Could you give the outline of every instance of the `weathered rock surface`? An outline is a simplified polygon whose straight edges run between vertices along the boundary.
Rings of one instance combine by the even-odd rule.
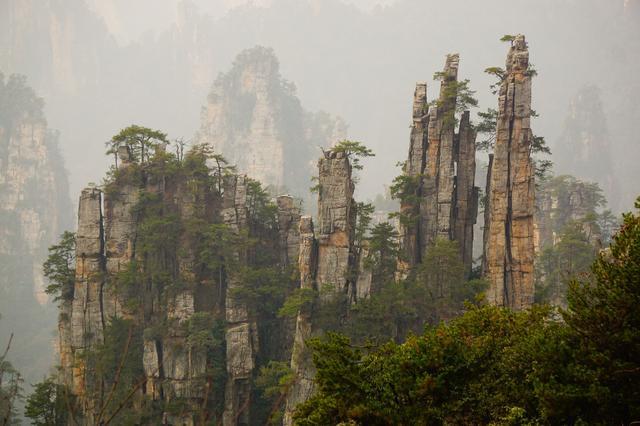
[[[476,156],[476,149],[475,144],[476,134],[470,123],[470,116],[469,111],[465,111],[461,117],[459,132],[456,136],[455,153],[457,160],[456,166],[457,174],[455,181],[455,195],[452,215],[453,239],[459,242],[462,260],[465,270],[465,276],[470,277],[473,261],[473,250],[474,228],[478,214],[479,188],[475,186]]]
[[[251,381],[258,347],[258,340],[257,327],[254,320],[250,318],[248,308],[233,296],[233,290],[240,285],[239,271],[230,270],[227,287],[226,308],[226,319],[227,323],[226,338],[226,356],[227,378],[225,393],[225,404],[223,418],[223,425],[249,424],[250,418]],[[222,215],[224,222],[237,234],[246,228],[248,215],[247,208],[247,195],[246,176],[232,176],[225,179],[225,186]],[[235,253],[240,264],[245,263],[244,253]]]
[[[348,157],[344,153],[328,151],[318,164],[319,172],[318,225],[317,233],[318,247],[318,257],[317,282],[320,287],[329,287],[333,290],[328,294],[346,292],[350,290],[347,274],[351,265],[351,255],[355,226],[355,209],[353,197],[354,185],[351,179],[351,167]]]
[[[300,237],[301,208],[300,201],[289,195],[283,195],[276,198],[277,209],[280,258],[280,266],[287,275],[297,274],[299,265]],[[277,331],[278,334],[272,336],[272,340],[280,343],[272,357],[281,360],[290,360],[296,331],[296,318],[284,317],[281,326]],[[299,285],[299,281],[296,280],[288,290],[293,292]]]
[[[281,266],[297,266],[300,242],[300,231],[301,209],[298,201],[288,195],[278,196],[276,201],[278,210],[278,226],[280,239],[281,257]]]
[[[518,35],[513,42],[508,54],[506,64],[506,74],[500,88],[499,97],[499,110],[494,157],[489,178],[490,186],[488,197],[489,220],[485,225],[485,230],[488,234],[485,247],[486,265],[485,274],[490,284],[486,297],[490,303],[515,309],[525,309],[533,304],[534,290],[533,264],[534,260],[534,225],[533,220],[535,205],[534,168],[530,153],[531,149],[532,135],[530,126],[531,108],[531,77],[529,73],[529,52],[524,36]]]
[[[428,145],[428,134],[429,118],[427,94],[427,83],[417,83],[414,94],[413,111],[413,121],[411,131],[409,154],[404,173],[411,178],[418,181],[414,196],[418,199],[422,198],[423,192],[422,177],[426,167],[426,153]],[[420,213],[420,203],[402,202],[400,212],[411,220],[401,228],[402,236],[402,246],[408,263],[411,267],[420,263],[422,256],[422,237],[420,224],[422,220]]]
[[[303,307],[297,317],[291,360],[291,368],[295,379],[287,395],[283,425],[293,425],[292,415],[297,405],[311,397],[314,387],[315,368],[313,364],[311,351],[306,346],[305,341],[312,336],[312,309]],[[303,216],[300,222],[300,252],[299,256],[300,284],[301,289],[317,291],[316,276],[318,260],[318,248],[314,233],[313,222],[311,216]]]
[[[427,98],[427,87],[425,83],[418,83],[414,94],[413,115],[409,156],[404,169],[405,175],[411,180],[413,188],[411,199],[402,203],[401,212],[408,220],[401,228],[402,246],[409,265],[400,265],[400,269],[410,269],[418,265],[429,248],[439,238],[458,241],[466,275],[470,274],[472,263],[473,226],[476,221],[479,190],[475,186],[475,133],[470,124],[468,111],[462,115],[459,132],[455,133],[456,96],[459,55],[448,55],[442,75],[438,101],[429,109]]]
[[[142,369],[147,380],[136,398],[142,402],[145,396],[162,404],[179,403],[191,408],[181,414],[166,412],[162,415],[170,424],[197,424],[204,403],[212,398],[213,387],[225,388],[211,404],[222,406],[221,420],[224,425],[251,424],[251,400],[259,346],[257,316],[234,292],[243,282],[242,267],[250,261],[243,245],[230,251],[216,270],[204,275],[196,249],[203,234],[190,232],[188,227],[213,226],[222,227],[233,235],[226,238],[243,238],[248,232],[252,218],[249,208],[249,180],[243,175],[227,175],[222,182],[222,194],[217,192],[217,185],[201,185],[187,175],[166,176],[150,175],[141,180],[131,179],[147,166],[129,164],[126,152],[121,152],[119,175],[115,183],[108,185],[105,194],[94,188],[86,188],[81,195],[78,216],[76,281],[72,300],[61,304],[60,329],[62,378],[81,404],[77,419],[83,424],[94,423],[108,393],[105,383],[95,377],[95,366],[84,355],[102,343],[105,331],[113,318],[125,318],[142,331]],[[298,257],[299,208],[291,197],[279,197],[278,237],[269,242],[280,255],[284,267]],[[216,319],[223,324],[221,357],[226,375],[225,383],[211,383],[210,351],[195,340],[192,328]],[[161,256],[153,252],[159,243],[145,244],[146,213],[151,204],[161,216],[154,219],[160,223],[180,224],[181,228]],[[138,272],[155,267],[167,268],[173,282],[162,282],[163,278]],[[137,173],[129,172],[129,167],[138,167]],[[137,280],[127,284],[121,277]]]
[[[434,243],[437,238],[451,239],[452,217],[452,203],[454,195],[454,157],[455,115],[456,97],[451,94],[451,85],[456,83],[459,63],[459,55],[448,55],[446,61],[441,82],[439,99],[436,105],[430,109],[430,116],[428,134],[428,143],[424,184],[425,194],[424,203],[421,209],[427,213],[423,224],[423,231],[424,235],[422,251],[426,252],[428,246]]]
[[[348,156],[341,152],[327,151],[318,163],[319,175],[318,226],[314,236],[314,227],[310,217],[303,217],[300,222],[300,247],[299,266],[301,277],[300,288],[312,290],[319,294],[316,309],[341,297],[355,298],[358,292],[356,282],[352,282],[355,260],[352,253],[355,227],[355,203],[353,199],[354,185],[351,178],[352,170]],[[305,344],[305,340],[322,330],[321,325],[314,319],[313,310],[308,311],[304,309],[298,314],[291,363],[291,367],[295,376],[294,381],[288,392],[283,425],[291,425],[293,412],[298,404],[308,399],[314,392],[314,381],[315,372],[310,351]],[[334,312],[339,319],[345,312]]]
[[[63,370],[72,370],[71,391],[78,396],[81,408],[88,422],[92,422],[101,404],[101,398],[95,397],[101,391],[99,382],[95,376],[92,365],[87,365],[81,354],[85,351],[94,348],[102,342],[106,318],[102,309],[104,276],[104,234],[102,210],[102,192],[94,188],[87,188],[81,193],[78,211],[78,226],[76,236],[76,278],[71,306],[70,327],[72,359],[62,365]],[[68,351],[64,348],[61,352]]]

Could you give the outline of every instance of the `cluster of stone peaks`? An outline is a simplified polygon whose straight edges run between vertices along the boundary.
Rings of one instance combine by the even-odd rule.
[[[186,175],[162,175],[148,178],[142,183],[119,178],[107,192],[92,187],[81,191],[78,213],[76,279],[71,299],[63,300],[59,325],[62,374],[64,383],[70,388],[79,406],[76,420],[83,424],[96,424],[105,420],[104,407],[108,406],[110,389],[116,386],[96,373],[96,363],[87,355],[105,343],[107,331],[118,318],[133,321],[136,328],[146,330],[141,341],[132,340],[131,345],[140,344],[142,348],[129,348],[127,355],[131,358],[136,351],[142,351],[141,366],[145,377],[144,384],[137,389],[136,399],[146,395],[150,400],[166,403],[181,401],[186,408],[162,414],[169,424],[197,424],[197,413],[201,413],[209,400],[220,399],[215,404],[223,407],[223,424],[248,424],[250,384],[260,349],[260,333],[277,333],[282,324],[259,331],[256,316],[233,292],[240,282],[240,266],[251,263],[251,252],[235,248],[225,254],[238,269],[205,270],[199,259],[199,240],[186,229],[179,232],[166,250],[151,252],[145,248],[144,222],[147,212],[140,208],[145,199],[154,199],[162,212],[161,217],[182,224],[225,225],[232,238],[243,233],[270,232],[271,250],[277,254],[283,268],[297,258],[299,207],[288,195],[277,199],[277,229],[262,231],[252,221],[250,180],[241,175],[224,176],[220,191],[213,185],[197,185],[202,180]],[[207,329],[211,327],[208,317],[224,322],[223,334],[226,350],[221,356],[226,360],[226,385],[218,396],[204,377],[210,376],[211,353],[207,346],[193,343],[193,325],[203,320]],[[125,176],[139,166],[130,163],[126,152],[120,150],[120,175]],[[156,267],[170,273],[169,283],[149,269]],[[136,273],[136,282],[127,284],[125,278],[129,272]],[[157,235],[154,244],[163,244],[162,235]]]
[[[459,121],[459,131],[455,133],[456,91],[449,88],[456,84],[459,61],[458,55],[448,55],[443,73],[439,98],[435,107],[428,107],[426,83],[418,83],[415,89],[410,149],[404,172],[412,183],[410,201],[402,202],[401,213],[407,217],[401,229],[402,245],[407,261],[401,268],[410,270],[420,263],[437,238],[442,238],[458,242],[466,276],[470,275],[473,262],[473,227],[476,222],[479,200],[479,188],[475,186],[475,131],[470,123],[468,110],[463,112]],[[531,76],[529,72],[529,54],[524,36],[518,35],[513,41],[507,57],[506,71],[500,86],[495,151],[490,156],[485,197],[483,273],[489,283],[487,298],[490,303],[517,309],[525,308],[533,304],[534,212],[534,169],[531,157]]]
[[[355,245],[357,211],[349,152],[326,150],[318,162],[318,209],[316,218],[301,215],[298,203],[291,196],[276,197],[272,219],[257,216],[255,182],[240,174],[215,175],[216,185],[187,171],[173,175],[157,172],[137,181],[126,180],[138,166],[130,164],[126,150],[119,154],[122,161],[115,186],[104,192],[95,188],[86,188],[80,197],[77,239],[77,266],[73,297],[61,303],[60,342],[63,378],[80,404],[82,423],[92,424],[103,419],[102,411],[114,385],[100,377],[88,353],[104,343],[109,326],[118,318],[129,320],[145,330],[139,342],[144,382],[135,395],[160,403],[163,420],[170,424],[198,424],[211,404],[219,407],[219,418],[223,425],[249,425],[259,420],[254,402],[257,367],[272,359],[290,364],[293,377],[284,400],[284,425],[292,425],[295,408],[314,394],[314,367],[307,339],[323,333],[323,321],[316,316],[321,307],[331,307],[330,315],[339,321],[355,302],[370,297],[376,286]],[[406,261],[398,262],[397,278],[411,274],[439,238],[457,242],[467,278],[471,273],[473,232],[479,205],[479,189],[475,185],[475,133],[467,110],[457,117],[458,55],[448,55],[436,104],[429,107],[426,83],[416,84],[409,155],[404,171],[411,193],[401,204],[401,214],[411,220],[400,221],[400,245]],[[525,37],[517,36],[510,49],[506,75],[501,85],[496,147],[489,171],[485,209],[484,271],[491,284],[487,295],[491,303],[521,309],[532,303],[534,169],[530,157],[531,130],[529,126],[531,90]],[[277,254],[266,261],[277,271],[295,271],[291,289],[316,295],[312,304],[300,304],[295,321],[264,312],[247,298],[247,268],[258,265],[268,253]],[[222,353],[194,343],[194,327],[210,317],[219,325]],[[184,226],[169,240],[151,234],[154,249],[149,252],[147,229],[170,230],[173,222]],[[244,235],[259,241],[257,246],[230,244]],[[211,373],[212,357],[225,366],[223,374]],[[135,270],[140,282],[126,284],[129,270]],[[145,223],[145,215],[160,211],[160,217]],[[214,232],[214,239],[202,241],[202,231]],[[153,267],[160,267],[170,275],[154,275]],[[178,401],[187,409],[170,411]],[[193,223],[205,226],[190,232]],[[132,293],[138,304],[131,306]]]
[[[430,108],[427,99],[427,84],[418,82],[414,96],[413,117],[409,155],[403,172],[412,182],[412,201],[402,201],[401,212],[409,219],[401,226],[402,244],[408,264],[401,267],[410,269],[421,263],[424,255],[438,238],[458,241],[467,277],[471,274],[472,260],[473,227],[476,222],[479,190],[475,185],[475,144],[476,134],[470,124],[469,111],[463,112],[457,134],[455,118],[456,106],[455,86],[457,82],[459,55],[448,55],[446,62],[437,105]]]

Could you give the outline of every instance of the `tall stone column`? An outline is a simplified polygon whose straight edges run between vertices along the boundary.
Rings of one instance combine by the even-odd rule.
[[[332,292],[322,292],[330,297],[334,294],[351,290],[347,275],[350,269],[352,261],[352,250],[355,227],[355,210],[353,197],[354,185],[351,177],[352,169],[346,154],[339,152],[328,151],[319,162],[319,180],[318,219],[319,225],[317,230],[318,250],[318,260],[317,280],[320,287],[330,287]]]
[[[483,276],[486,276],[488,272],[488,266],[487,251],[490,232],[490,211],[491,213],[490,204],[491,182],[491,177],[493,166],[494,154],[490,153],[488,156],[487,175],[485,186],[484,201],[483,224],[483,246],[482,263],[481,267]]]
[[[276,203],[278,210],[278,228],[280,240],[279,244],[280,252],[280,262],[281,266],[286,267],[297,263],[300,241],[300,232],[299,228],[301,219],[299,203],[292,197],[288,195],[277,196]]]
[[[470,112],[465,110],[460,121],[459,133],[456,138],[455,158],[457,159],[456,168],[454,208],[453,209],[453,239],[459,243],[461,256],[466,278],[470,277],[473,261],[473,239],[474,235],[473,228],[477,221],[479,188],[474,186],[476,165],[475,148],[476,133],[470,123]]]
[[[530,127],[531,107],[531,77],[529,73],[529,54],[524,35],[518,35],[513,42],[508,54],[506,64],[506,74],[499,91],[499,110],[494,158],[489,179],[490,183],[489,204],[489,222],[487,244],[485,251],[487,266],[486,275],[490,283],[487,293],[487,298],[490,303],[515,309],[525,309],[533,304],[534,290],[533,268],[534,258],[534,217],[535,203],[534,166],[530,155],[532,136]]]
[[[452,205],[454,181],[454,158],[455,108],[456,102],[455,91],[452,97],[451,85],[456,84],[459,61],[459,55],[448,55],[442,76],[439,98],[436,105],[431,108],[429,112],[428,145],[424,175],[424,200],[421,206],[421,215],[423,219],[421,224],[422,244],[421,252],[425,253],[429,246],[433,244],[437,238],[451,239],[451,229]]]
[[[347,154],[339,152],[327,151],[318,163],[319,173],[318,226],[315,235],[311,217],[302,217],[300,224],[300,246],[299,267],[301,275],[301,288],[314,290],[317,295],[313,310],[302,309],[298,315],[291,364],[296,379],[288,392],[283,425],[291,425],[293,412],[298,404],[307,400],[314,392],[315,369],[313,365],[311,352],[304,342],[310,337],[322,332],[322,326],[314,320],[314,309],[321,309],[327,304],[342,296],[349,295],[355,297],[357,290],[351,278],[354,266],[353,246],[356,217],[353,198],[354,186],[352,179],[352,170]],[[334,315],[341,317],[346,312],[337,311]]]
[[[250,415],[252,378],[258,346],[258,340],[257,327],[248,310],[247,306],[233,297],[233,289],[240,285],[240,277],[230,269],[227,282],[226,311],[227,328],[226,333],[226,356],[227,378],[223,418],[223,426],[233,426],[239,424],[250,424]],[[232,231],[239,233],[246,228],[249,214],[247,207],[247,177],[234,175],[225,178],[222,216],[225,224],[229,226]],[[246,262],[246,253],[236,253],[238,263]]]
[[[418,82],[415,89],[413,104],[413,117],[410,140],[409,156],[404,168],[405,175],[415,183],[415,190],[412,196],[416,199],[422,198],[422,178],[426,165],[426,153],[428,145],[429,110],[427,98],[427,84],[423,82]],[[420,207],[414,203],[405,201],[401,203],[400,210],[403,216],[410,219],[409,223],[401,224],[402,246],[409,268],[419,264],[422,256],[421,248],[420,221]]]
[[[399,275],[403,276],[422,261],[425,254],[438,238],[458,241],[466,276],[470,276],[473,260],[472,256],[473,226],[476,221],[479,189],[475,186],[475,143],[476,133],[471,127],[468,110],[462,114],[458,135],[455,131],[457,102],[459,55],[453,54],[447,56],[441,78],[440,93],[435,105],[429,108],[426,83],[417,83],[413,102],[413,122],[408,160],[403,171],[412,184],[410,199],[401,202],[401,212],[409,221],[401,226],[401,243],[408,264],[399,264]]]
[[[115,316],[119,317],[123,315],[122,308],[123,302],[118,290],[114,285],[114,278],[122,271],[126,271],[135,255],[135,245],[137,229],[137,216],[133,210],[138,201],[141,188],[137,184],[121,183],[115,190],[104,193],[104,200],[105,256],[107,279],[108,284],[105,289],[105,297],[104,304],[105,316],[110,317]],[[131,152],[127,146],[121,146],[118,150],[118,157],[120,161],[119,169],[122,171],[132,166],[130,159]]]
[[[78,227],[76,237],[76,279],[72,304],[70,330],[72,358],[70,356],[71,365],[63,365],[63,369],[71,369],[73,378],[70,386],[73,394],[77,396],[86,421],[90,424],[96,412],[101,383],[95,376],[92,366],[86,364],[86,360],[81,356],[82,352],[93,348],[103,342],[104,331],[106,318],[102,309],[104,274],[104,240],[101,191],[95,188],[84,188],[80,197],[78,215]]]
[[[296,326],[291,359],[291,367],[296,379],[288,391],[283,422],[284,426],[293,424],[292,416],[296,406],[310,398],[314,389],[315,368],[313,364],[311,351],[306,346],[305,341],[312,336],[312,309],[303,306],[297,316]],[[317,244],[314,234],[313,220],[309,215],[301,218],[299,230],[300,234],[300,251],[299,255],[300,287],[302,289],[317,291],[316,280],[316,273],[318,261]]]

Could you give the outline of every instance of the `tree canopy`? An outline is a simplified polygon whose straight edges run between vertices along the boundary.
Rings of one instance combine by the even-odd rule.
[[[561,311],[562,322],[554,309],[542,305],[520,312],[493,306],[467,306],[467,312],[452,321],[427,328],[422,336],[410,336],[404,344],[391,343],[378,347],[356,346],[348,337],[335,333],[309,341],[317,371],[316,381],[318,392],[296,410],[295,419],[299,425],[335,424],[400,425],[433,424],[628,424],[640,418],[640,313],[637,307],[640,302],[640,214],[626,213],[622,227],[608,250],[601,251],[592,266],[590,277],[575,278],[570,284],[567,311]],[[635,207],[640,210],[640,197]]]

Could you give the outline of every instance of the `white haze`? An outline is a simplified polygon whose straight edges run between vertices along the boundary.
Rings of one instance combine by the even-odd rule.
[[[45,97],[50,127],[61,130],[62,147],[71,179],[73,200],[89,181],[99,182],[111,160],[103,156],[103,142],[131,122],[168,131],[171,137],[191,138],[198,129],[200,111],[215,75],[228,69],[237,53],[257,44],[274,48],[280,62],[283,77],[295,83],[304,109],[322,110],[342,116],[350,126],[349,137],[367,143],[378,155],[367,163],[360,182],[359,197],[373,197],[399,173],[394,164],[406,158],[413,88],[417,80],[431,81],[430,98],[437,90],[430,77],[442,67],[446,53],[461,53],[461,78],[469,78],[483,109],[498,103],[488,88],[492,81],[482,70],[491,66],[503,66],[507,47],[498,40],[505,34],[525,33],[530,44],[531,60],[539,72],[533,87],[534,107],[541,116],[534,123],[534,132],[545,136],[552,149],[559,143],[572,97],[585,85],[596,85],[601,89],[616,180],[621,187],[614,208],[628,210],[639,191],[640,136],[635,128],[640,119],[640,39],[638,3],[621,0],[488,0],[481,1],[403,0],[392,1],[338,0],[220,0],[216,1],[138,0],[0,0],[0,24],[16,22],[16,11],[23,7],[35,14],[31,24],[40,34],[30,36],[30,50],[0,54],[0,71],[25,73],[38,92]],[[0,39],[12,40],[27,28],[0,28]],[[553,159],[563,166],[560,171],[589,176],[589,170],[572,170],[568,159]],[[58,22],[65,31],[52,32],[52,22]]]

